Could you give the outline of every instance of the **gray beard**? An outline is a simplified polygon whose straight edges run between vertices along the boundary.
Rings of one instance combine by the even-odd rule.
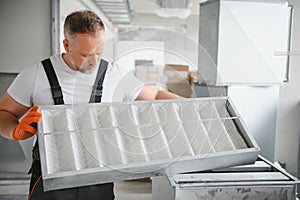
[[[90,74],[92,72],[87,73],[85,69],[84,68],[80,68],[75,62],[72,55],[71,54],[73,53],[69,52],[69,58],[72,64],[75,68],[76,70],[82,73],[86,74]]]

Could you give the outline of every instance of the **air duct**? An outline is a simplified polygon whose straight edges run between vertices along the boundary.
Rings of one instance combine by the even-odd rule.
[[[191,12],[188,0],[157,0],[156,3],[156,7],[155,5],[154,11],[158,16],[165,17],[176,17],[182,19],[184,19],[188,17],[191,13]]]

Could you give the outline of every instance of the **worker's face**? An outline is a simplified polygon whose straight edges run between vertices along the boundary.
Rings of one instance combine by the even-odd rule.
[[[104,30],[99,30],[94,33],[81,34],[77,34],[74,38],[64,41],[65,48],[73,69],[74,69],[83,73],[90,73],[98,66],[101,59],[103,50],[104,42]]]

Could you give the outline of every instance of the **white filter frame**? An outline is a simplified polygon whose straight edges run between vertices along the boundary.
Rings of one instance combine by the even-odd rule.
[[[127,180],[162,175],[170,175],[181,173],[213,169],[255,162],[260,150],[251,134],[249,134],[242,120],[228,97],[216,97],[212,98],[200,98],[126,102],[93,104],[46,106],[41,106],[42,120],[38,125],[38,138],[44,187],[44,191],[111,182],[118,180]]]

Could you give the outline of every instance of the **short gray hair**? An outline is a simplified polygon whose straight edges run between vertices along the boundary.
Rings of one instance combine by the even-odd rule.
[[[77,11],[70,14],[66,17],[64,25],[64,34],[65,38],[72,37],[77,33],[93,33],[97,31],[98,30],[105,30],[104,25],[100,17],[93,12],[89,10],[84,10],[82,11]]]

